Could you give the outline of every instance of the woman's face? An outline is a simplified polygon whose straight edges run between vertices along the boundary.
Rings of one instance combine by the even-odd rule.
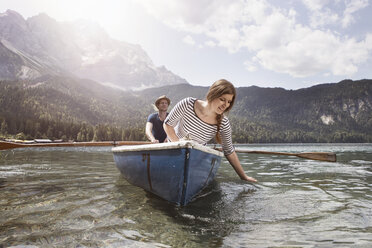
[[[232,94],[225,94],[215,99],[211,102],[212,109],[215,113],[220,115],[223,114],[230,105],[233,99],[234,95]]]

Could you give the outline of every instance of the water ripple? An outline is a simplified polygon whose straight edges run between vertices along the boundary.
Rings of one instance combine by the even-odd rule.
[[[260,183],[252,184],[241,181],[227,161],[223,159],[215,181],[208,187],[187,207],[175,206],[128,183],[117,170],[109,148],[57,148],[23,149],[1,152],[0,161],[0,247],[179,247],[369,247],[372,242],[372,146],[368,144],[294,144],[266,144],[262,145],[245,145],[245,149],[288,152],[329,151],[337,152],[338,162],[332,163],[307,160],[294,157],[248,154],[238,155],[247,174],[258,179]]]

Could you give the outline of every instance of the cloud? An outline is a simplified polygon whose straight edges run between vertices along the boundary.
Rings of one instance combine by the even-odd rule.
[[[329,0],[302,0],[303,4],[308,8],[313,11],[318,11],[320,10],[329,3]]]
[[[295,77],[304,77],[318,74],[323,75],[327,73],[349,76],[358,71],[358,65],[368,60],[371,50],[371,35],[367,33],[364,40],[356,40],[352,37],[330,30],[326,26],[330,24],[337,25],[339,21],[345,28],[353,23],[353,13],[369,5],[367,0],[330,1],[324,0],[302,0],[309,11],[309,24],[303,23],[304,19],[298,20],[299,16],[294,8],[287,9],[274,6],[267,0],[184,0],[180,1],[166,0],[137,0],[154,16],[167,25],[177,30],[191,34],[198,34],[205,35],[210,47],[217,46],[227,49],[231,53],[244,53],[248,55],[244,66],[251,71],[256,70],[258,66],[280,73],[285,73]],[[196,42],[188,37],[188,42]],[[345,8],[340,10],[340,6]]]
[[[313,29],[324,27],[328,25],[333,25],[337,26],[338,25],[340,21],[340,17],[339,14],[335,13],[330,9],[328,8],[324,8],[326,9],[322,9],[313,11],[312,12],[310,15],[310,27],[315,28]]]
[[[210,40],[209,40],[204,43],[207,47],[216,47],[217,45],[214,41]]]
[[[244,65],[247,70],[251,72],[257,71],[257,67],[254,62],[247,60],[245,62],[244,60]]]
[[[199,33],[203,32],[204,28],[203,26],[209,16],[213,15],[214,7],[221,2],[229,2],[225,0],[221,1],[221,0],[212,1],[208,0],[189,0],[187,1],[183,0],[179,1],[165,0],[137,0],[137,2],[143,5],[149,14],[160,20],[169,26],[175,29],[180,30],[186,31],[192,33]]]
[[[273,49],[262,49],[258,51],[256,56],[260,62],[265,68],[278,72],[283,72],[295,77],[304,77],[329,71],[334,75],[342,76],[351,75],[358,70],[357,65],[367,60],[371,46],[369,42],[358,42],[352,39],[341,39],[330,32],[314,31],[305,27],[297,27],[293,32],[293,38],[286,43]]]
[[[368,0],[349,0],[346,4],[346,8],[344,11],[344,15],[342,21],[342,26],[344,27],[348,27],[352,22],[353,24],[354,20],[353,14],[359,10],[364,8],[368,6]]]
[[[350,0],[340,1],[318,0],[302,0],[303,3],[307,8],[310,12],[310,26],[316,28],[325,26],[331,24],[336,25],[341,22],[342,27],[346,28],[352,24],[355,20],[353,15],[358,11],[368,6],[368,0]],[[340,13],[335,12],[337,9],[341,9],[344,8],[344,11]]]
[[[188,35],[183,38],[183,42],[185,42],[187,44],[191,45],[195,45],[196,43],[193,38],[189,35]]]

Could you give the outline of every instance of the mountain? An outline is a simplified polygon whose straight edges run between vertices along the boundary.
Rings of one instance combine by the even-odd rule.
[[[100,140],[145,140],[144,129],[147,116],[154,111],[152,105],[157,97],[165,94],[172,100],[170,109],[180,100],[191,95],[203,100],[209,88],[187,84],[173,85],[147,89],[140,91],[120,91],[86,79],[77,79],[73,77],[47,76],[33,80],[0,81],[0,136],[14,136],[18,133],[20,137],[37,138],[60,138],[78,140],[90,140],[94,138]],[[372,142],[372,80],[361,80],[357,81],[345,80],[338,83],[324,84],[297,90],[287,90],[280,88],[241,87],[237,88],[237,98],[234,106],[228,117],[232,125],[234,142],[240,143],[295,142]]]
[[[156,67],[144,50],[139,46],[112,39],[100,26],[86,21],[68,22],[60,23],[44,14],[25,19],[15,11],[9,10],[0,14],[0,137],[68,139],[81,141],[98,140],[145,140],[144,127],[148,113],[154,112],[152,105],[157,97],[166,94],[172,101],[171,108],[181,99],[190,96],[204,99],[209,87],[193,86],[164,67]],[[237,100],[229,116],[233,130],[233,140],[238,143],[257,142],[372,142],[372,80],[345,80],[338,83],[323,84],[297,90],[287,90],[279,88],[241,87],[237,89]]]
[[[234,140],[239,143],[258,142],[372,142],[372,86],[372,80],[362,80],[356,81],[344,80],[338,83],[322,84],[307,88],[296,90],[286,90],[282,88],[263,88],[255,86],[237,88],[237,98],[234,106],[229,116],[231,120],[234,132]],[[205,98],[208,88],[188,85],[176,85],[172,87],[164,87],[142,91],[143,99],[151,99],[151,95],[167,94],[174,103],[186,96],[193,96],[201,99]]]
[[[63,22],[58,22],[44,14],[31,17],[26,20],[15,11],[8,10],[4,13],[0,13],[0,80],[34,79],[47,75],[85,78],[118,88],[126,90],[187,83],[186,80],[174,74],[163,66],[156,67],[144,50],[139,46],[110,38],[106,31],[98,25],[89,21]]]
[[[267,133],[270,138],[266,139],[271,142],[277,142],[277,140],[289,139],[295,142],[363,142],[367,140],[371,141],[372,134],[370,130],[372,130],[372,80],[361,80],[357,81],[345,80],[335,84],[322,84],[307,88],[296,90],[286,90],[279,88],[266,88],[252,87],[239,89],[240,96],[232,113],[236,114],[250,122],[263,124]],[[249,140],[249,135],[243,137]],[[273,134],[275,131],[278,135]],[[265,133],[262,138],[265,138]]]

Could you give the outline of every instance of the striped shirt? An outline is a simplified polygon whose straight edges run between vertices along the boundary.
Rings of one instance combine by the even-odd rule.
[[[204,145],[209,141],[216,135],[217,131],[217,124],[209,124],[200,119],[197,115],[194,108],[195,103],[197,99],[190,97],[182,100],[176,104],[165,120],[164,123],[173,127],[178,138],[180,139],[185,137],[189,134],[190,139]],[[234,152],[234,148],[232,144],[232,139],[231,135],[232,133],[230,123],[227,117],[223,115],[222,121],[220,127],[220,133],[222,144],[222,148],[226,156]]]

